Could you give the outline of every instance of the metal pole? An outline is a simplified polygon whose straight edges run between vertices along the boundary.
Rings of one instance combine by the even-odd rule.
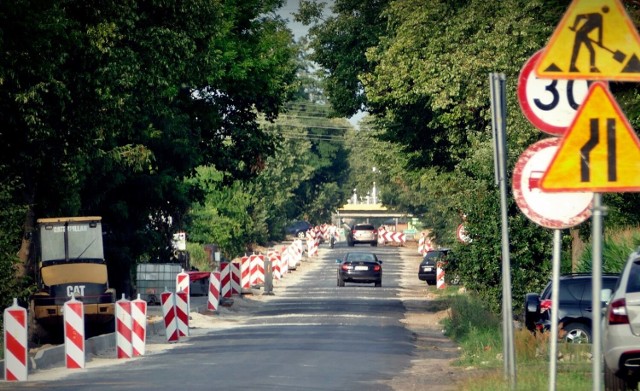
[[[553,243],[552,275],[552,294],[551,298],[552,302],[551,315],[551,334],[550,341],[549,364],[549,391],[555,391],[556,387],[557,372],[558,328],[559,287],[559,281],[561,262],[561,230],[555,228],[554,232]]]
[[[268,255],[269,251],[266,252],[264,263],[265,278],[264,285],[264,290],[263,295],[273,295],[273,280],[272,265],[271,260]]]
[[[602,268],[602,236],[604,208],[602,204],[602,195],[599,193],[594,193],[594,200],[592,216],[592,296],[592,306],[593,310],[592,315],[592,360],[593,382],[593,390],[597,391],[601,390],[602,374],[601,321],[602,315],[601,310]]]
[[[493,117],[494,133],[496,137],[494,146],[498,163],[498,178],[500,189],[502,232],[502,274],[503,286],[502,295],[503,329],[503,353],[505,365],[505,374],[513,391],[516,387],[516,374],[514,342],[511,291],[510,258],[508,227],[508,208],[507,201],[508,191],[507,174],[506,121],[506,82],[504,74],[490,74],[491,86],[492,110]]]

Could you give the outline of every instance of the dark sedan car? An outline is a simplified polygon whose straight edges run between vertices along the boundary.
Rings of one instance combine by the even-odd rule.
[[[285,228],[285,235],[296,237],[294,238],[304,239],[308,230],[312,228],[312,226],[309,222],[305,221],[296,221],[290,225]]]
[[[448,248],[441,248],[439,249],[431,250],[426,253],[423,259],[420,264],[418,272],[418,276],[420,281],[425,281],[429,284],[435,285],[437,281],[437,262],[447,262],[450,249]]]
[[[374,283],[376,287],[380,287],[382,279],[382,261],[378,259],[375,254],[367,252],[351,252],[346,254],[342,260],[337,260],[338,267],[337,272],[337,287],[345,287],[345,282],[364,283]]]

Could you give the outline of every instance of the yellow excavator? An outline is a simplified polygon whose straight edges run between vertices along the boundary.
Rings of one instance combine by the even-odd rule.
[[[73,217],[43,218],[37,220],[36,253],[38,257],[36,270],[37,292],[32,295],[30,302],[30,313],[33,323],[34,338],[39,338],[38,334],[48,335],[52,330],[60,330],[63,323],[63,304],[73,297],[83,302],[85,318],[85,329],[91,334],[98,334],[90,328],[100,329],[113,323],[116,295],[115,290],[109,287],[108,280],[107,265],[104,255],[101,217],[89,216],[87,217]]]

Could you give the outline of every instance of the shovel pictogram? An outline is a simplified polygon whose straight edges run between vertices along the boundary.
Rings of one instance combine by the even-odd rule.
[[[599,46],[612,54],[614,60],[622,64],[625,60],[626,58],[626,54],[625,54],[619,50],[614,51],[609,48],[608,48],[602,44],[598,44]]]

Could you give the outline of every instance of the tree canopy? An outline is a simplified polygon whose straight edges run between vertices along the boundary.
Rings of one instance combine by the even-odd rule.
[[[128,274],[131,262],[148,251],[159,251],[156,256],[168,256],[171,233],[181,226],[191,203],[203,199],[203,190],[183,180],[196,174],[196,168],[205,164],[238,179],[254,177],[264,168],[264,161],[275,152],[276,140],[259,126],[258,114],[272,120],[293,91],[297,52],[290,32],[275,12],[282,0],[231,0],[219,2],[110,1],[91,4],[80,1],[20,1],[0,3],[0,119],[4,125],[0,133],[0,166],[5,167],[8,181],[17,185],[6,190],[16,206],[27,208],[24,231],[31,232],[34,217],[87,214],[104,216],[111,269],[116,276]]]
[[[499,2],[431,0],[359,1],[335,0],[329,16],[322,19],[315,2],[307,2],[298,19],[312,24],[310,37],[315,59],[327,74],[326,84],[330,99],[354,102],[358,97],[370,115],[370,123],[378,140],[396,144],[402,159],[388,159],[386,172],[393,173],[381,186],[386,204],[413,212],[431,229],[437,244],[455,247],[459,260],[455,266],[469,289],[477,291],[495,308],[499,307],[501,272],[501,241],[499,193],[494,183],[493,151],[488,77],[491,72],[505,73],[507,80],[507,125],[509,173],[520,154],[532,143],[548,136],[534,128],[524,117],[519,108],[516,95],[518,73],[526,61],[547,42],[570,2],[509,0]],[[551,254],[551,233],[526,219],[510,198],[508,206],[514,295],[520,296],[529,291],[536,291],[549,275]],[[640,215],[622,204],[637,205],[638,197],[636,193],[608,194],[605,200],[611,212],[606,225],[639,224]],[[636,125],[638,118],[638,89],[634,83],[612,83],[611,88],[632,123]],[[473,239],[472,244],[464,245],[455,241],[455,229],[462,222]],[[345,45],[347,32],[358,28],[368,36],[352,46]],[[636,4],[627,4],[632,18],[638,19]],[[588,222],[579,228],[588,234]],[[343,86],[340,91],[331,90],[334,85]]]

